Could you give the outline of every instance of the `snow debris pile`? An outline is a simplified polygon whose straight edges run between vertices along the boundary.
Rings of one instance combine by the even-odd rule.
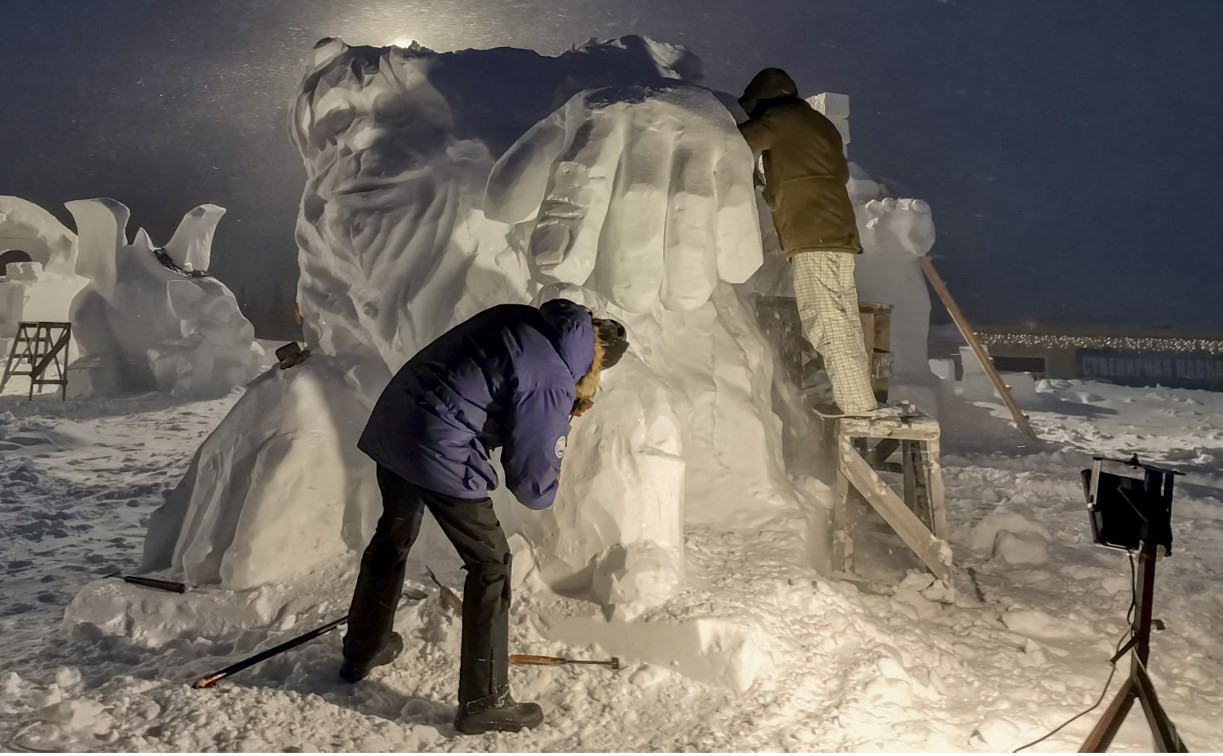
[[[685,530],[694,527],[737,528],[798,508],[798,497],[780,467],[780,422],[772,409],[772,356],[734,288],[752,275],[763,261],[750,153],[736,129],[734,117],[712,92],[690,83],[700,63],[684,50],[632,37],[608,43],[590,43],[555,58],[509,49],[438,54],[420,47],[369,49],[324,39],[292,108],[292,130],[308,173],[298,224],[301,273],[298,295],[308,347],[328,360],[310,360],[310,380],[331,387],[321,392],[286,391],[303,367],[252,387],[200,451],[189,476],[154,523],[146,567],[171,568],[191,580],[240,589],[309,572],[338,552],[363,546],[380,511],[375,495],[353,494],[370,474],[367,462],[351,457],[352,428],[326,425],[329,417],[362,424],[365,412],[395,370],[419,348],[471,314],[501,302],[540,302],[562,295],[626,323],[634,346],[608,375],[593,411],[574,423],[560,496],[550,512],[527,512],[499,491],[495,497],[502,521],[542,582],[610,605],[656,605],[674,592],[683,576]],[[308,434],[281,427],[287,418],[323,418]],[[302,444],[330,448],[336,459],[324,464]],[[333,493],[317,497],[296,492],[318,485]],[[247,548],[258,539],[267,556]],[[284,479],[284,486],[246,484]],[[281,401],[299,405],[265,412]],[[299,543],[333,545],[301,550]]]
[[[203,205],[189,212],[164,250],[156,247],[142,228],[130,244],[126,232],[130,210],[111,199],[78,200],[66,205],[76,221],[79,237],[43,209],[16,197],[0,197],[0,251],[30,259],[9,264],[0,284],[0,352],[6,354],[20,321],[72,322],[73,331],[72,361],[69,388],[74,395],[103,395],[155,391],[181,396],[216,396],[255,377],[263,356],[250,323],[242,316],[232,292],[207,272],[213,233],[224,210],[214,205]]]

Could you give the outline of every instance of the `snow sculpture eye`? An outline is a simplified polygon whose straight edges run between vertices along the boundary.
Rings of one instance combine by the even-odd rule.
[[[374,110],[379,118],[393,124],[405,124],[410,118],[410,108],[401,95],[382,93],[375,99]]]
[[[323,149],[329,144],[337,143],[337,137],[345,133],[355,120],[355,112],[351,106],[345,105],[334,109],[322,116],[315,124],[311,131],[310,142],[318,149]]]

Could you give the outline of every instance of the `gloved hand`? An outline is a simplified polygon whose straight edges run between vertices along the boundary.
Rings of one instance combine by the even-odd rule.
[[[588,398],[580,398],[575,399],[571,413],[571,417],[580,417],[587,411],[593,407],[593,401]]]

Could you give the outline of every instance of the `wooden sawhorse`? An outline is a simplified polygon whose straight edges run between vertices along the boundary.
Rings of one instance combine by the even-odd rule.
[[[852,572],[853,542],[851,527],[859,506],[855,492],[877,512],[936,577],[946,580],[951,575],[952,551],[945,539],[947,531],[943,485],[939,455],[940,426],[936,420],[919,412],[886,405],[875,417],[837,419],[835,431],[837,459],[835,500],[833,516],[832,559],[834,570]],[[903,481],[899,495],[879,472],[900,473]],[[899,462],[890,461],[899,452]]]

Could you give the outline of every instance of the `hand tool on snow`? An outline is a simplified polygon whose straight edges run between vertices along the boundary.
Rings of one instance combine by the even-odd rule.
[[[199,689],[211,687],[235,673],[241,671],[272,657],[328,633],[348,621],[348,614],[343,617],[332,621],[309,632],[235,663],[209,675],[200,678],[191,684],[193,688]],[[421,600],[427,597],[423,592],[410,588],[404,588],[403,597],[412,600]]]
[[[437,585],[440,590],[443,601],[458,615],[462,616],[462,599],[449,588],[440,583],[438,579],[430,568],[426,566],[426,571],[433,582]]]
[[[550,656],[522,654],[511,654],[509,660],[511,664],[524,665],[556,666],[565,665],[590,665],[607,666],[614,670],[622,669],[618,656],[607,660],[581,660]]]
[[[136,576],[126,576],[119,573],[113,573],[106,576],[108,578],[120,578],[128,583],[162,590],[181,594],[186,592],[186,586],[184,583]]]

